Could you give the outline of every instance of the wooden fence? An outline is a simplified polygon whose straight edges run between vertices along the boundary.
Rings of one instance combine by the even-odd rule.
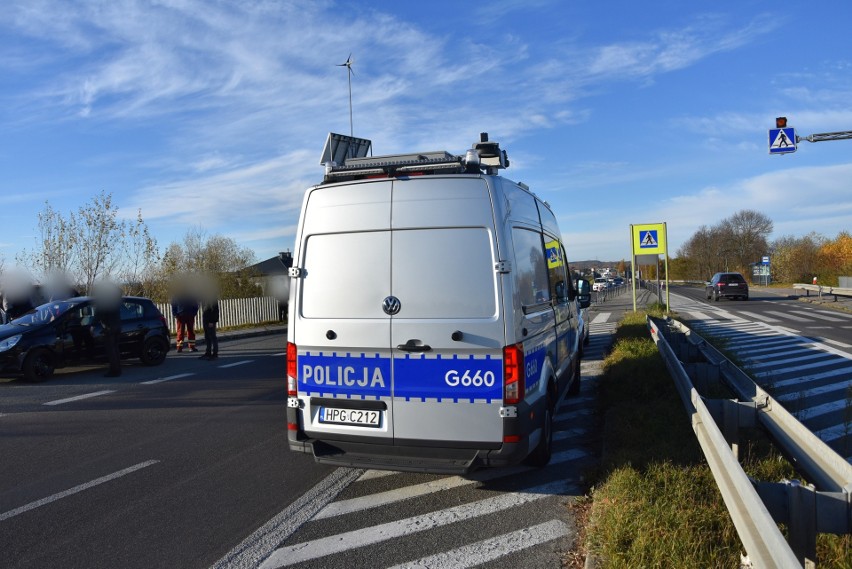
[[[259,297],[255,298],[231,299],[219,299],[220,315],[218,328],[251,324],[258,324],[266,322],[277,322],[282,321],[278,300],[272,297]],[[170,331],[176,334],[176,323],[173,315],[170,303],[156,303],[159,309],[166,318]],[[199,310],[195,323],[196,330],[202,330],[201,311]]]

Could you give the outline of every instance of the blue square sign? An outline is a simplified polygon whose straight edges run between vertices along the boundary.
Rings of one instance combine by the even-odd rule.
[[[796,151],[796,136],[794,127],[783,128],[769,129],[769,154],[778,154],[791,153]]]

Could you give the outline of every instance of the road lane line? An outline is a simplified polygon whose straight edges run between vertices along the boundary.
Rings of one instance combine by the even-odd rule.
[[[427,567],[431,569],[469,569],[500,558],[514,552],[530,548],[569,535],[569,526],[561,520],[552,520],[540,524],[474,543],[462,547],[395,566],[389,569],[415,569]]]
[[[160,460],[149,460],[138,464],[80,485],[74,487],[65,491],[55,494],[4,513],[0,514],[0,521],[3,521],[23,513],[91,488],[124,476],[152,465],[158,463]]]
[[[570,486],[562,480],[527,489],[523,492],[510,493],[429,513],[422,515],[317,539],[277,549],[259,568],[270,569],[288,566],[388,540],[410,535],[431,529],[503,511],[547,497],[565,494]]]
[[[184,373],[162,378],[142,382],[140,383],[144,385],[148,385],[155,384],[182,378],[192,376],[196,373]]]
[[[81,395],[63,399],[43,403],[43,405],[47,405],[52,406],[85,399],[107,394],[114,393],[116,390],[104,390]]]
[[[830,339],[824,339],[825,343],[830,343],[837,346],[844,348],[852,348],[852,345],[848,344],[838,341]]]
[[[244,361],[240,361],[227,364],[218,366],[220,370],[221,369],[229,368],[247,364],[253,362],[253,360],[242,360]]]

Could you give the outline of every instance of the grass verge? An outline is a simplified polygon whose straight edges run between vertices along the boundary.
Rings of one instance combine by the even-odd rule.
[[[604,371],[599,386],[599,399],[603,418],[601,460],[598,470],[592,474],[593,488],[585,507],[584,542],[586,550],[600,567],[738,567],[744,550],[690,424],[688,416],[661,357],[646,328],[646,312],[628,314],[619,324],[612,349],[604,362]],[[800,478],[759,431],[744,433],[740,459],[746,472],[757,479],[767,481]],[[852,567],[849,537],[821,535],[817,543],[819,567]],[[652,307],[651,314],[660,317],[661,307]]]

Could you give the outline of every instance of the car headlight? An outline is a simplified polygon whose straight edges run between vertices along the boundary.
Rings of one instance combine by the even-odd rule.
[[[0,352],[9,350],[17,344],[20,340],[23,335],[19,334],[14,336],[13,336],[0,341]]]

